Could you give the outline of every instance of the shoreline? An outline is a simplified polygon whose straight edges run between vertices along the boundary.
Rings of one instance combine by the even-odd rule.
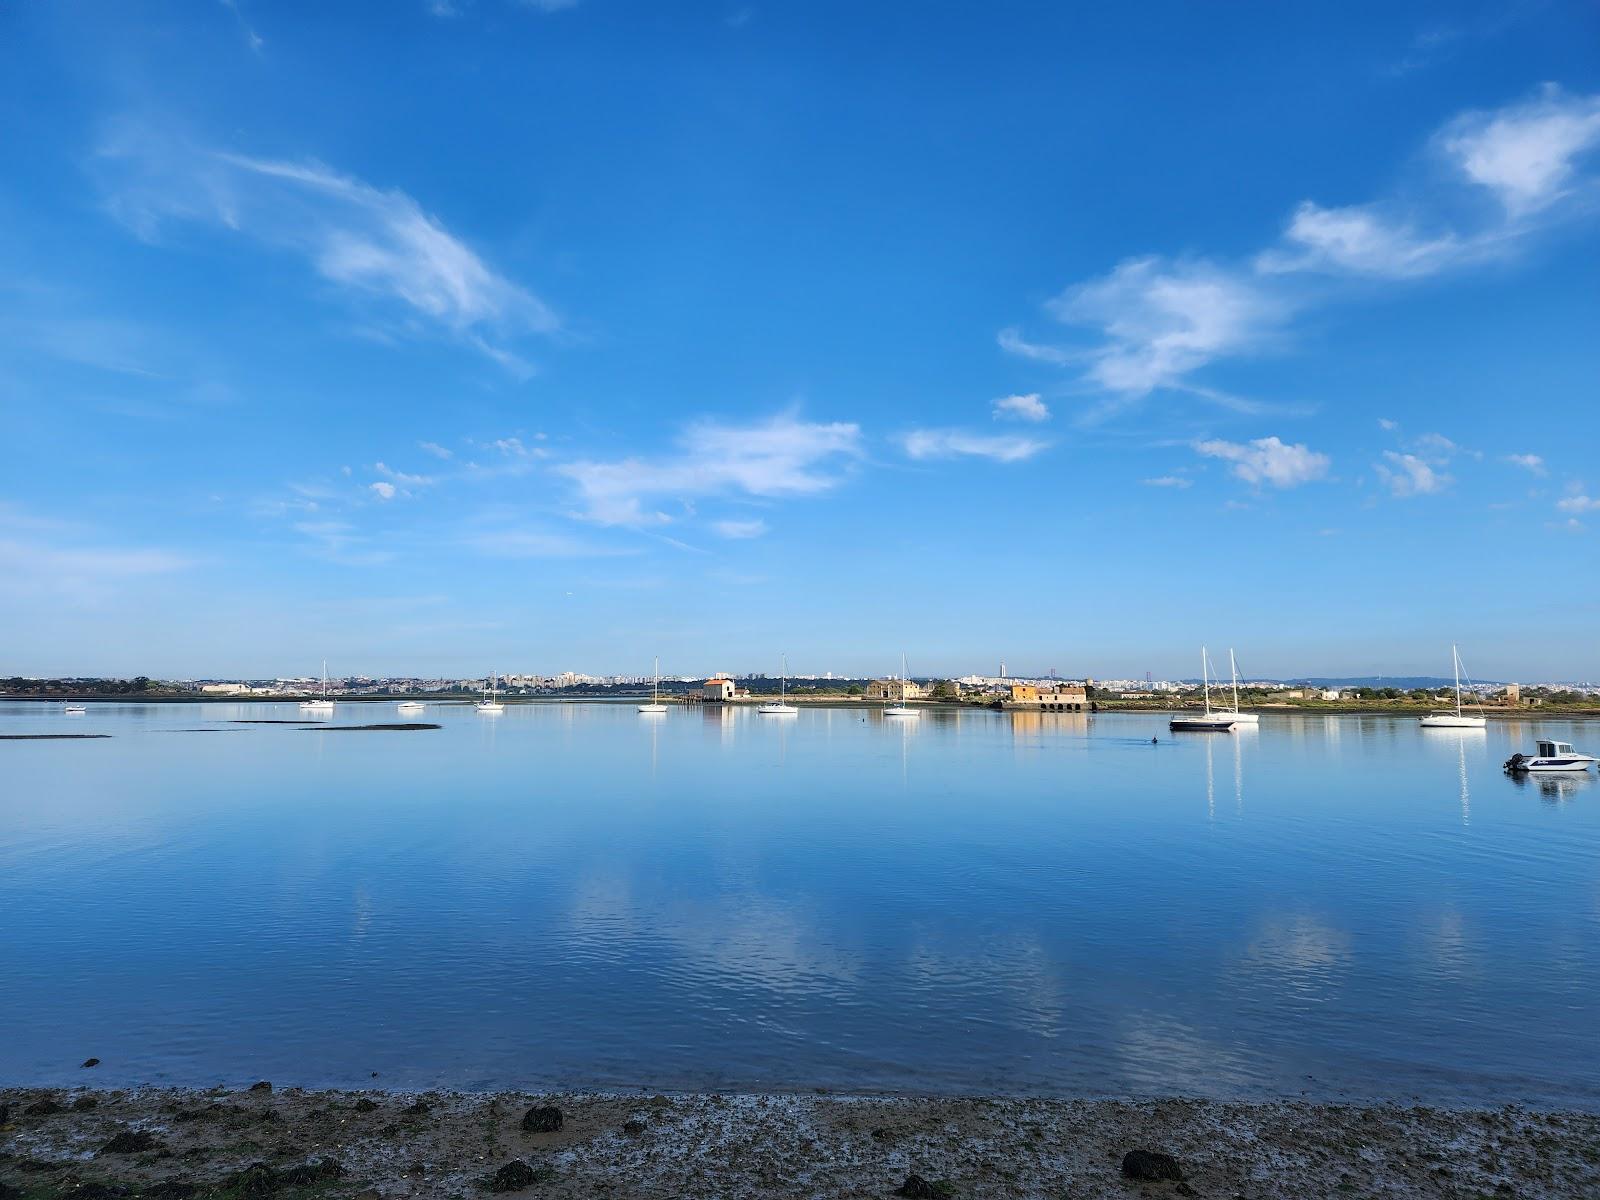
[[[925,1197],[1111,1197],[1189,1195],[1264,1200],[1313,1196],[1459,1197],[1576,1197],[1600,1195],[1600,1114],[1519,1108],[1471,1109],[1297,1101],[1229,1102],[1188,1099],[1022,1099],[781,1093],[647,1095],[633,1092],[485,1093],[274,1089],[264,1081],[249,1089],[0,1088],[0,1197],[38,1200],[54,1196],[401,1197],[489,1195],[496,1176],[510,1193],[542,1197],[619,1196],[890,1197],[919,1176]],[[1183,1180],[1148,1181],[1123,1176],[1124,1155],[1143,1150],[1175,1157]]]

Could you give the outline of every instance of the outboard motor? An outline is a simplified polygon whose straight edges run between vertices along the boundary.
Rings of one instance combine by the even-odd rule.
[[[1510,772],[1518,772],[1526,769],[1525,765],[1527,758],[1523,753],[1517,752],[1503,764],[1503,769]]]

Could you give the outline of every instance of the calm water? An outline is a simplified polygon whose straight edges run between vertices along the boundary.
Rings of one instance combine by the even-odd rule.
[[[773,720],[745,710],[680,711],[644,719],[629,706],[536,704],[487,719],[459,706],[429,709],[441,731],[396,734],[230,724],[228,718],[294,718],[292,705],[95,705],[80,719],[41,705],[0,704],[0,732],[107,732],[109,741],[0,741],[0,1081],[81,1082],[83,1057],[103,1058],[97,1082],[246,1082],[410,1086],[820,1087],[951,1092],[1364,1096],[1600,1106],[1600,780],[1512,781],[1498,764],[1541,732],[1596,749],[1600,725],[1558,720],[1495,724],[1485,733],[1422,732],[1413,720],[1276,717],[1239,736],[1171,735],[1157,716],[927,713],[914,725],[838,708]],[[394,719],[392,706],[340,705],[334,724]]]

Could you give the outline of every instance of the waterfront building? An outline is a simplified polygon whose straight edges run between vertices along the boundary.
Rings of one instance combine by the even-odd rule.
[[[907,699],[920,699],[926,696],[927,690],[924,686],[914,681],[906,680],[902,688],[902,681],[897,678],[875,679],[867,684],[865,695],[867,699],[884,701],[898,700],[903,696]]]
[[[1009,688],[1008,695],[1002,701],[1002,707],[1048,711],[1086,711],[1090,708],[1086,685],[1072,683],[1044,684],[1012,683]]]

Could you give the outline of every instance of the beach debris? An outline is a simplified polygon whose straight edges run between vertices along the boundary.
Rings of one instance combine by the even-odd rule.
[[[280,1186],[297,1187],[307,1186],[341,1178],[346,1174],[344,1166],[337,1158],[324,1157],[315,1162],[298,1165],[277,1172],[277,1178]]]
[[[100,1063],[101,1060],[96,1057],[90,1057],[84,1061],[81,1065],[85,1069],[97,1067]]]
[[[151,1133],[140,1130],[122,1129],[101,1148],[100,1154],[130,1154],[147,1152],[163,1148],[161,1142]]]
[[[521,1122],[521,1129],[526,1132],[541,1133],[558,1132],[563,1128],[564,1120],[562,1112],[559,1107],[552,1105],[537,1105],[528,1109]]]
[[[954,1196],[954,1188],[944,1180],[930,1181],[913,1172],[909,1174],[895,1194],[910,1200],[947,1200]]]
[[[1126,1153],[1121,1164],[1121,1174],[1131,1179],[1151,1181],[1183,1181],[1184,1177],[1179,1161],[1169,1154],[1143,1150],[1136,1150]]]
[[[364,1113],[374,1111],[380,1106],[369,1097],[363,1096],[356,1100],[353,1106],[355,1111]]]
[[[260,1081],[251,1085],[248,1090],[251,1092],[271,1092],[274,1086],[268,1081]]]
[[[26,1106],[22,1111],[24,1116],[49,1116],[65,1111],[65,1108],[52,1098],[47,1097]]]
[[[483,1181],[484,1189],[493,1192],[510,1192],[523,1190],[535,1182],[536,1174],[532,1167],[520,1160],[512,1160],[502,1166]]]
[[[425,1100],[419,1098],[409,1106],[403,1110],[404,1114],[414,1116],[427,1115],[431,1110],[431,1105]]]
[[[98,1097],[86,1094],[78,1097],[73,1101],[71,1108],[75,1111],[83,1112],[92,1110],[98,1107],[99,1101]]]
[[[225,1185],[244,1200],[261,1200],[272,1196],[281,1185],[278,1172],[267,1163],[258,1161],[231,1176]]]

